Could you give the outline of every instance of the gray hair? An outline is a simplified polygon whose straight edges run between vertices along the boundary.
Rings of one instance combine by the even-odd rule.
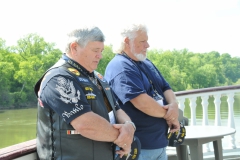
[[[135,39],[137,35],[136,33],[139,31],[144,32],[148,33],[146,32],[148,31],[146,25],[142,24],[133,24],[123,29],[120,35],[121,35],[121,39],[119,44],[116,46],[115,44],[114,48],[114,52],[116,53],[120,53],[124,50],[125,44],[124,40],[126,39],[124,38],[129,38],[130,40],[130,41]]]
[[[70,47],[71,43],[76,42],[82,47],[85,47],[88,43],[89,42],[95,41],[104,42],[105,40],[105,38],[101,30],[97,27],[91,27],[89,28],[85,27],[87,28],[76,29],[71,32],[68,34],[68,38],[67,45],[65,51],[67,54],[70,50]]]

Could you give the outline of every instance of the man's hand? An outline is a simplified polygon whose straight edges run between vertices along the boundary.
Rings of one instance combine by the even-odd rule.
[[[178,109],[178,105],[175,101],[174,103],[171,103],[165,106],[162,107],[167,110],[167,112],[163,118],[167,120],[167,121],[174,122],[176,120],[178,120],[179,113]]]
[[[178,119],[173,120],[175,121],[167,121],[167,123],[169,127],[169,132],[175,132],[180,130],[180,124],[178,120]]]
[[[133,128],[132,124],[128,123],[124,124],[113,124],[113,127],[119,130],[120,133],[118,137],[118,138],[113,142],[117,145],[122,149],[115,152],[120,155],[121,159],[123,155],[126,154],[130,153],[131,149],[131,145],[133,141],[134,132],[135,132],[134,128]]]
[[[178,119],[179,113],[178,108],[178,104],[176,103],[173,103],[169,104],[165,106],[162,107],[167,110],[167,112],[165,116],[162,118],[166,119],[168,125],[170,130],[168,131],[172,132],[175,132],[179,130],[180,129],[180,125]]]

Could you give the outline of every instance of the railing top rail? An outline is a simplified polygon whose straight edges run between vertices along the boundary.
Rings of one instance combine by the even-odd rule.
[[[197,89],[185,91],[181,91],[175,92],[175,95],[178,96],[188,95],[192,94],[196,94],[210,92],[223,91],[232,90],[236,90],[240,89],[240,85],[231,85],[233,86],[229,86],[213,87],[209,88]]]
[[[32,139],[34,140],[31,140],[14,145],[4,148],[0,149],[0,159],[3,160],[7,160],[17,158],[22,156],[25,155],[29,154],[33,152],[36,152],[36,139]]]

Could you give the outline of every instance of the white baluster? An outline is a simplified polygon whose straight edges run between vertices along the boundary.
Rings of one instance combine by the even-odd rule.
[[[215,126],[221,126],[221,122],[220,111],[220,106],[221,100],[220,102],[221,95],[222,94],[218,93],[214,95],[214,99],[215,109]]]
[[[203,96],[201,96],[202,101],[201,105],[202,103],[203,113],[203,119],[202,124],[203,126],[208,125],[208,100],[209,96],[205,95]]]
[[[179,101],[178,106],[179,104],[179,110],[180,108],[183,112],[184,114],[185,104],[184,106],[185,98],[183,96],[182,98],[178,98],[178,103]]]
[[[196,96],[194,97],[189,98],[190,102],[191,116],[191,125],[196,125],[196,99],[197,97]]]
[[[227,94],[228,98],[227,100],[228,104],[228,127],[230,127],[235,129],[234,114],[233,109],[234,97],[234,93],[229,93]],[[236,147],[235,140],[236,142],[235,138],[235,134],[233,134],[229,136],[230,140],[230,148],[231,148],[235,149]]]
[[[208,125],[208,100],[209,96],[207,95],[203,95],[205,96],[201,96],[202,102],[201,102],[203,110],[203,118],[202,125],[204,126]],[[203,147],[205,151],[210,152],[210,150],[209,143],[204,144],[204,147]]]

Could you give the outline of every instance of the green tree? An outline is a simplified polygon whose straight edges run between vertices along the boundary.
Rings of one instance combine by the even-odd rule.
[[[6,46],[5,41],[0,38],[0,107],[25,106],[29,105],[26,103],[36,103],[35,95],[33,92],[33,88],[36,82],[46,70],[50,68],[61,56],[61,51],[54,48],[55,44],[46,42],[44,39],[36,34],[29,34],[17,41],[17,46]],[[189,52],[187,49],[167,51],[153,49],[148,51],[148,58],[152,61],[172,87],[174,91],[178,91],[192,89],[203,88],[228,85],[239,84],[240,80],[240,58],[235,57],[233,58],[227,53],[220,55],[218,52],[214,51],[207,53],[197,53]],[[105,70],[108,63],[115,55],[112,50],[112,46],[105,46],[102,54],[103,56],[98,65],[97,71],[104,75]]]
[[[104,75],[105,71],[107,65],[110,61],[115,55],[112,50],[112,46],[104,46],[104,50],[102,54],[102,58],[99,63],[97,70],[97,71],[103,75]]]
[[[35,98],[35,94],[33,92],[33,88],[36,82],[46,70],[52,66],[60,57],[62,52],[58,49],[54,48],[55,44],[53,43],[49,43],[45,42],[44,38],[41,37],[35,34],[30,34],[17,41],[17,46],[12,49],[19,55],[20,55],[21,62],[19,64],[19,70],[16,71],[14,77],[17,83],[21,84],[21,87],[17,88],[19,89],[14,92],[18,92],[20,94],[14,94],[18,96],[18,97],[24,95],[25,98],[20,99],[26,102],[31,102],[36,99]]]
[[[0,85],[1,83],[0,88],[0,106],[5,106],[13,104],[13,100],[11,96],[10,97],[10,92],[9,92],[11,81],[10,81],[12,78],[12,74],[14,70],[14,68],[12,64],[13,63],[4,62],[0,62]]]
[[[240,77],[240,58],[235,57],[233,58],[232,59],[230,55],[226,53],[221,56],[221,60],[223,67],[223,74],[224,74],[227,81],[227,85],[229,85],[233,83],[236,83]]]

